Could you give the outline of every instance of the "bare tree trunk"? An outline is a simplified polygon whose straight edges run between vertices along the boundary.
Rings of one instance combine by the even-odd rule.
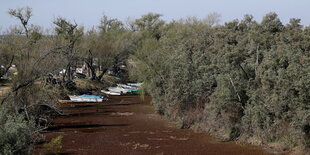
[[[250,79],[247,73],[241,65],[240,63],[239,66],[245,75],[248,80]]]
[[[87,73],[88,76],[91,77],[91,72],[86,62],[85,60],[85,62]]]
[[[14,55],[13,55],[8,66],[6,66],[6,68],[4,72],[4,74],[7,74],[9,70],[12,65],[13,61],[15,57]]]
[[[24,109],[27,120],[30,121],[30,119],[27,108],[27,105],[24,104]]]
[[[241,102],[241,98],[238,92],[237,91],[237,90],[231,77],[229,77],[230,79],[230,81],[233,87],[235,92],[236,92],[239,102]]]
[[[72,69],[72,63],[71,62],[67,64],[69,65],[66,66],[66,70],[64,74],[65,78],[64,77],[65,80],[63,81],[71,81],[73,79],[72,72],[71,67]]]
[[[72,73],[71,68],[71,63],[68,67],[68,73],[67,71],[68,75],[68,81],[71,81],[72,79],[72,75],[71,71]]]
[[[98,79],[96,75],[95,69],[91,64],[86,62],[87,65],[91,73],[91,79],[93,80],[97,80]]]
[[[98,80],[101,80],[103,76],[107,71],[109,69],[104,69],[105,70],[102,70],[101,74],[98,76]]]
[[[98,80],[98,77],[97,77],[95,68],[93,64],[93,60],[92,51],[91,50],[87,51],[89,52],[88,58],[85,60],[85,64],[86,63],[91,74],[91,80]]]

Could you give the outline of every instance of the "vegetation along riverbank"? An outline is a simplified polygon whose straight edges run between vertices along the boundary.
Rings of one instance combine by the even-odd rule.
[[[98,26],[86,31],[83,27],[63,17],[56,18],[53,22],[54,28],[48,31],[39,26],[31,24],[32,9],[28,7],[23,8],[11,9],[7,12],[21,24],[2,33],[0,39],[0,154],[31,154],[35,146],[45,140],[42,133],[53,130],[52,121],[55,117],[66,117],[70,115],[60,108],[62,104],[58,100],[69,100],[68,96],[85,94],[94,95],[104,95],[101,91],[108,87],[113,88],[119,84],[124,87],[127,82],[138,82],[143,83],[137,93],[142,99],[151,96],[151,103],[157,114],[162,115],[174,122],[182,129],[189,129],[210,134],[225,141],[235,141],[264,146],[286,153],[299,154],[309,154],[310,139],[310,27],[301,25],[301,20],[293,17],[287,24],[283,24],[276,13],[271,12],[265,15],[260,22],[256,21],[252,15],[245,15],[243,19],[230,21],[219,25],[219,15],[215,13],[208,16],[204,19],[190,17],[168,22],[161,19],[162,14],[148,13],[139,18],[125,22],[103,15]],[[131,147],[145,147],[144,143],[135,146]]]

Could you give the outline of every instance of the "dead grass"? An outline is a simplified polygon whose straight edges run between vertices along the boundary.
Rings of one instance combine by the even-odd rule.
[[[116,80],[115,76],[107,75],[107,74],[103,76],[103,80],[105,81],[110,85],[116,84],[117,81]]]
[[[74,80],[78,89],[83,90],[99,90],[107,86],[107,84],[102,82],[97,81],[93,81],[86,79],[76,79]]]
[[[310,148],[300,147],[297,147],[293,148],[292,152],[289,154],[294,155],[310,155]]]

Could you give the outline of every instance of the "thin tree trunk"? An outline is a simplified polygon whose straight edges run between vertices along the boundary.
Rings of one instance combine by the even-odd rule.
[[[247,79],[249,80],[250,79],[247,73],[241,65],[240,63],[239,66],[244,73]]]
[[[95,68],[91,65],[92,64],[86,61],[85,62],[87,65],[91,74],[91,79],[96,80],[98,79],[96,75]]]
[[[235,92],[236,92],[239,102],[241,102],[241,98],[238,92],[237,91],[237,90],[231,77],[229,77],[230,79],[230,81],[233,87]]]
[[[85,60],[85,64],[86,63],[91,74],[91,79],[94,80],[98,80],[98,76],[97,78],[95,67],[93,65],[93,60],[92,51],[91,50],[87,51],[89,52],[88,58]]]
[[[27,120],[30,121],[30,118],[28,112],[27,107],[28,106],[24,105],[24,109]]]
[[[104,69],[98,77],[98,80],[101,80],[103,76],[107,71],[109,69]]]
[[[9,70],[12,65],[13,61],[15,57],[14,55],[13,55],[8,66],[6,68],[4,74],[7,74]]]

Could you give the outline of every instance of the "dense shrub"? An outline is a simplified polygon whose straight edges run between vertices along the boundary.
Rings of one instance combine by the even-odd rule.
[[[0,108],[0,154],[8,154],[6,155],[15,154],[26,154],[30,153],[31,146],[32,142],[33,133],[35,129],[35,123],[32,121],[26,121],[23,115],[11,115],[6,112],[3,107],[2,105]]]
[[[270,13],[265,16],[260,24],[254,21],[252,15],[246,15],[243,20],[228,22],[223,25],[211,26],[194,18],[171,22],[162,26],[159,38],[143,35],[139,35],[141,42],[136,46],[137,51],[131,57],[131,77],[136,78],[144,82],[144,88],[153,98],[152,102],[158,112],[179,121],[182,127],[189,127],[200,124],[200,128],[227,139],[255,139],[261,143],[271,143],[278,142],[290,147],[299,146],[309,146],[310,98],[309,94],[310,86],[310,45],[309,41],[310,37],[309,27],[304,28],[299,24],[300,20],[292,18],[289,24],[283,26],[276,13]],[[201,113],[193,118],[193,113]],[[146,33],[142,31],[138,33]]]

